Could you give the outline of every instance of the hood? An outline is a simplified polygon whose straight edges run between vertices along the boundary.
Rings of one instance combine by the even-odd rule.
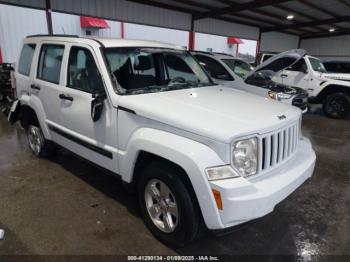
[[[350,74],[342,73],[323,73],[322,76],[326,78],[333,79],[337,80],[350,81]]]
[[[254,75],[259,72],[261,72],[271,78],[279,72],[291,66],[296,63],[306,55],[306,50],[300,49],[295,49],[284,52],[283,52],[273,56],[258,66],[251,72],[246,76],[246,80]]]
[[[221,142],[230,143],[234,137],[267,132],[286,125],[290,121],[296,121],[300,116],[300,110],[270,99],[257,96],[246,92],[220,86],[210,86],[206,87],[180,90],[127,96],[122,96],[118,102],[119,106],[127,108],[136,112],[136,114],[189,132]],[[278,118],[283,114],[286,118],[281,120]]]

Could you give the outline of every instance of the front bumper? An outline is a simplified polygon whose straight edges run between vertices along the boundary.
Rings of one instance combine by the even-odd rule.
[[[316,156],[308,139],[303,138],[299,143],[298,148],[294,156],[281,166],[266,174],[248,178],[237,178],[210,182],[210,187],[219,191],[222,199],[223,209],[218,211],[222,227],[209,229],[219,229],[228,228],[263,216],[273,211],[274,207],[294,191],[306,180],[312,176],[315,164]]]

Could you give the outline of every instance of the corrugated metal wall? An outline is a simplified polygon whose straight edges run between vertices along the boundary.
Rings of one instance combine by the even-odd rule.
[[[26,8],[17,7],[6,5],[0,5],[0,47],[2,51],[3,61],[6,62],[12,62],[16,61],[18,51],[21,47],[22,39],[28,35],[37,34],[47,34],[46,16],[44,11]]]
[[[189,31],[191,28],[191,15],[186,13],[178,12],[127,1],[123,0],[51,0],[51,6],[53,11],[70,13],[80,15],[94,16],[114,20],[118,20],[128,22],[169,28]],[[248,26],[222,21],[215,19],[203,19],[196,21],[195,26],[196,31],[204,33],[228,36],[234,36],[249,39],[258,39],[259,31],[257,27]],[[15,4],[19,4],[44,8],[45,0],[0,0],[0,1]]]
[[[306,39],[301,41],[301,48],[308,50],[308,54],[318,57],[325,60],[331,59],[338,60],[346,60],[350,61],[350,34],[345,36],[340,36],[324,38]]]
[[[281,52],[292,49],[298,48],[299,37],[294,35],[282,33],[274,32],[270,32],[266,33],[261,34],[260,52]]]
[[[215,19],[213,19],[207,18],[209,19],[205,19],[197,20],[195,23],[195,31],[198,32],[203,33],[220,35],[227,36],[232,36],[249,39],[257,40],[259,35],[259,29],[256,27],[247,26],[223,21]]]
[[[201,51],[208,51],[209,47],[214,52],[220,52],[229,54],[234,55],[236,55],[237,49],[237,45],[229,45],[227,42],[227,37],[200,33],[196,33],[195,40],[195,49]]]
[[[145,24],[184,30],[190,30],[191,16],[188,14],[163,9],[126,1],[124,0],[51,0],[52,8],[54,11],[67,12],[100,17],[108,19]]]
[[[28,7],[38,8],[45,9],[45,0],[1,0],[1,2],[16,5],[20,5]]]
[[[146,26],[137,24],[125,23],[125,39],[138,39],[158,41],[174,44],[180,46],[188,46],[188,33],[187,31],[156,27]]]
[[[80,16],[53,12],[52,14],[52,18],[53,30],[54,34],[63,34],[82,35],[86,35],[86,30],[81,28],[80,23]],[[109,20],[106,20],[110,28],[104,29],[91,29],[92,35],[103,37],[120,37],[120,22],[113,21]]]

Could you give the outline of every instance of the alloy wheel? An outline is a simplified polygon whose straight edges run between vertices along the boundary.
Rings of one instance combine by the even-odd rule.
[[[29,145],[33,153],[37,156],[39,155],[42,149],[44,144],[44,140],[42,135],[41,132],[40,128],[36,126],[30,125],[28,128],[28,137]]]
[[[150,217],[152,221],[162,232],[169,233],[173,232],[176,228],[178,224],[179,217],[179,213],[177,204],[175,198],[173,194],[167,185],[163,182],[157,179],[153,179],[149,181],[145,189],[144,197],[147,210]]]

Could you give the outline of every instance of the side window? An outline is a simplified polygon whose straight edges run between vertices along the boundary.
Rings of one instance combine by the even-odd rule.
[[[212,77],[218,79],[226,81],[231,81],[235,80],[233,78],[221,64],[213,59],[210,58],[206,56],[199,55],[195,55],[195,56],[199,61],[200,63]]]
[[[38,71],[37,76],[39,79],[57,84],[59,83],[61,69],[61,65],[64,51],[64,46],[60,45],[58,45],[44,44],[41,49]]]
[[[298,62],[291,66],[292,67],[287,68],[287,70],[292,71],[301,72],[305,71],[305,67],[306,69],[307,67],[306,63],[304,59],[300,59]]]
[[[72,47],[70,51],[69,61],[68,68],[68,74],[67,85],[68,87],[86,92],[91,93],[104,88],[101,76],[99,72],[93,57],[90,51],[84,48],[80,47]]]
[[[36,45],[34,44],[24,44],[22,49],[19,61],[18,72],[21,74],[29,76],[33,57]]]
[[[169,79],[173,79],[177,77],[181,77],[188,81],[197,81],[198,79],[191,68],[185,61],[184,59],[173,54],[165,54],[164,57],[164,61],[167,67],[167,68]]]

